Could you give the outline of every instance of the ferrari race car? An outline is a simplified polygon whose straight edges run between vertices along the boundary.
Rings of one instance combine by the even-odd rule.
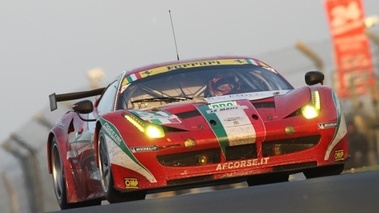
[[[144,199],[146,194],[163,191],[246,181],[249,186],[268,183],[287,181],[290,174],[302,172],[308,178],[340,174],[348,157],[347,132],[344,118],[337,95],[332,89],[323,85],[324,75],[317,71],[311,71],[305,74],[306,85],[296,89],[273,68],[259,60],[248,57],[214,57],[157,64],[122,72],[108,87],[74,93],[54,94],[49,95],[51,111],[58,108],[57,102],[72,100],[77,100],[51,130],[47,140],[48,172],[52,174],[56,197],[61,209],[91,205],[99,205],[104,198],[111,203]]]

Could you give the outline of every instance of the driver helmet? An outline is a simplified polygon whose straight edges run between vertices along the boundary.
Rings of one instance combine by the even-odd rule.
[[[219,96],[236,93],[240,88],[240,85],[238,77],[234,75],[229,74],[227,75],[219,75],[208,82],[208,91],[210,96]]]

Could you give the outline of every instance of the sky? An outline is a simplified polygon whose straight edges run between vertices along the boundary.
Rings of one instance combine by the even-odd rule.
[[[193,0],[189,1],[173,0],[118,0],[106,1],[82,0],[78,1],[68,0],[0,0],[0,67],[2,76],[0,80],[0,115],[2,119],[0,123],[0,143],[7,139],[10,134],[20,130],[23,125],[32,119],[35,114],[48,106],[48,94],[55,93],[73,92],[89,86],[88,71],[99,68],[106,73],[102,82],[107,83],[124,70],[154,63],[176,60],[177,55],[175,45],[169,10],[172,18],[178,51],[180,59],[186,59],[219,55],[242,55],[253,56],[295,45],[295,41],[316,42],[330,38],[323,0],[266,0],[262,1],[250,0]],[[379,15],[379,0],[364,0],[366,16]]]

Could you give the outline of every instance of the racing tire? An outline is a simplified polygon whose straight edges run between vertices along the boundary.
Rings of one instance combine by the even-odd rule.
[[[65,175],[59,147],[55,138],[53,138],[52,143],[50,156],[51,156],[52,177],[53,181],[53,186],[58,204],[59,205],[61,209],[68,209],[81,207],[97,205],[101,205],[101,199],[98,199],[81,202],[75,203],[68,203],[67,200],[67,193]]]
[[[304,174],[307,179],[320,177],[329,176],[338,175],[342,173],[344,169],[344,164],[338,164],[336,165],[332,165],[319,167],[308,169],[303,171]]]
[[[284,173],[271,173],[273,174],[255,175],[248,178],[250,179],[247,179],[247,183],[249,187],[252,186],[267,184],[277,183],[284,182],[288,181],[289,175],[290,174]]]
[[[116,203],[137,200],[141,200],[145,199],[146,195],[146,191],[125,192],[121,192],[115,189],[114,184],[114,180],[112,172],[108,149],[106,139],[103,130],[100,130],[98,138],[98,161],[101,183],[105,197],[109,203]]]

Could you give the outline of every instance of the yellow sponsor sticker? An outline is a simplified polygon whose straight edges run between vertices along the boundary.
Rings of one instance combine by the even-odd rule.
[[[336,150],[334,154],[335,161],[339,161],[344,160],[344,150]]]
[[[128,189],[137,189],[139,184],[138,181],[138,179],[136,178],[124,178],[125,188]]]
[[[158,74],[178,69],[183,69],[201,67],[211,66],[224,65],[243,65],[248,64],[248,61],[244,59],[222,59],[218,60],[207,60],[199,61],[187,62],[169,65],[155,68],[139,72],[142,78],[149,76]]]

